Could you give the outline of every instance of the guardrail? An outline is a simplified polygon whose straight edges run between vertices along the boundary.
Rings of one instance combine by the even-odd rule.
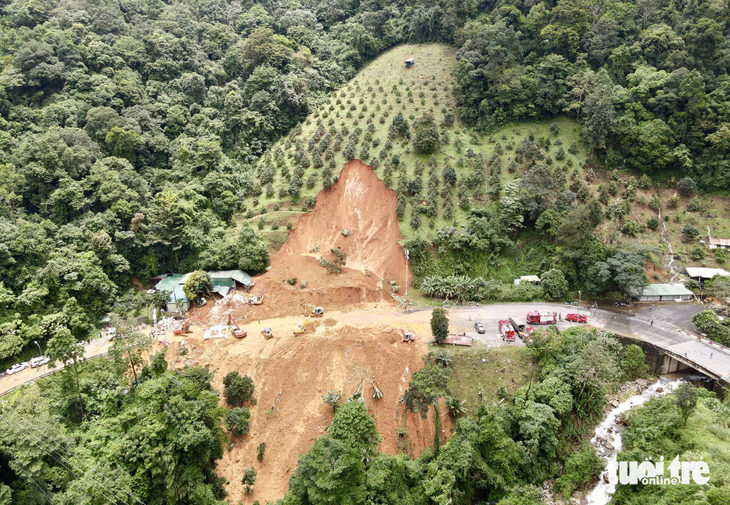
[[[727,382],[723,376],[719,375],[715,372],[711,371],[704,366],[687,357],[660,347],[662,353],[697,370],[714,379],[721,382]]]
[[[61,366],[44,373],[29,380],[19,384],[8,390],[2,393],[0,393],[0,397],[4,396],[14,391],[19,388],[27,385],[37,380],[48,376],[63,369],[65,367]],[[108,351],[100,354],[86,358],[85,357],[85,361],[108,355]]]

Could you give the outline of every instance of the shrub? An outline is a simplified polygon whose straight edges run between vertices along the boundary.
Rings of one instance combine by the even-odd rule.
[[[431,325],[432,333],[434,337],[434,342],[439,345],[443,343],[448,335],[449,329],[449,325],[448,312],[442,308],[435,308],[432,312]]]
[[[693,179],[689,177],[682,178],[677,184],[677,191],[683,196],[688,196],[696,191],[696,185]]]
[[[257,472],[255,468],[252,467],[248,468],[243,468],[243,475],[241,483],[246,487],[244,489],[247,494],[250,494],[254,491],[252,486],[256,483]]]
[[[571,154],[576,154],[578,151],[578,147],[576,143],[574,142],[572,142],[569,147],[567,151]]]
[[[727,258],[727,254],[725,249],[723,248],[718,248],[720,247],[713,249],[713,253],[715,260],[719,263],[725,263]]]
[[[705,256],[705,251],[703,247],[699,245],[695,245],[692,249],[691,252],[691,256],[693,260],[697,261],[703,259]]]
[[[569,500],[573,491],[584,486],[594,478],[598,476],[603,469],[604,464],[601,459],[589,445],[584,445],[580,451],[575,452],[566,460],[563,475],[555,481],[555,490],[563,492],[565,499]]]
[[[557,136],[560,132],[560,126],[555,122],[554,122],[550,124],[549,129],[550,133]]]
[[[287,222],[286,226],[287,230],[292,230],[293,228],[293,223],[291,222]]]
[[[292,286],[296,284],[297,280],[297,278],[295,277],[293,277],[289,279],[288,278],[287,283]]]
[[[626,235],[632,237],[636,236],[639,232],[639,225],[635,221],[629,220],[623,224],[621,228],[621,232]]]
[[[547,296],[552,299],[559,299],[564,296],[567,291],[569,286],[563,272],[559,268],[554,268],[543,273],[542,282],[542,286]]]
[[[413,143],[416,153],[423,154],[430,154],[436,152],[439,148],[441,143],[437,126],[432,115],[427,113],[414,122],[415,136],[414,134]]]
[[[331,262],[324,257],[321,257],[319,262],[320,266],[321,266],[326,269],[328,273],[332,274],[336,273],[340,273],[343,269],[341,267]]]
[[[653,210],[658,211],[661,207],[661,201],[658,195],[659,194],[653,194],[651,198],[648,203],[649,208]]]
[[[696,197],[690,200],[687,205],[687,210],[691,211],[691,212],[703,210],[704,206],[700,198]]]
[[[261,442],[257,447],[257,461],[262,462],[264,458],[265,452],[267,445],[265,442]]]
[[[618,190],[618,186],[616,182],[612,180],[609,184],[608,189],[608,193],[613,196],[617,195]]]
[[[239,407],[251,400],[255,387],[252,379],[247,376],[241,376],[238,371],[231,371],[223,378],[224,389],[223,394],[227,402],[234,407]]]
[[[619,359],[620,365],[626,379],[631,380],[638,378],[644,377],[648,374],[649,370],[643,350],[639,346],[632,344],[623,348]]]
[[[239,408],[233,408],[227,411],[225,418],[225,425],[227,430],[237,437],[240,437],[248,433],[250,422],[250,413],[248,409],[243,407]]]
[[[658,219],[653,217],[647,221],[647,225],[646,226],[650,229],[655,231],[658,229],[659,223]]]
[[[700,237],[700,233],[698,229],[690,224],[686,223],[682,229],[683,241],[688,242],[693,242]]]

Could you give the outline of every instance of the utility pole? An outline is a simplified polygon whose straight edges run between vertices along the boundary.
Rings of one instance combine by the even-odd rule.
[[[405,297],[407,297],[408,291],[408,269],[409,251],[408,249],[404,249],[404,253],[406,261],[406,274],[405,293]]]
[[[582,294],[580,290],[579,291],[579,308],[581,305],[581,300]]]
[[[38,346],[39,350],[39,357],[43,356],[42,355],[42,351],[40,346],[36,340],[32,341]]]

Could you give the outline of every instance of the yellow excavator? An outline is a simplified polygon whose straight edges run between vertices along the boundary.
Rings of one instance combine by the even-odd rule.
[[[315,320],[309,319],[297,325],[294,330],[294,335],[302,334],[310,330],[314,330],[319,325],[319,321]]]

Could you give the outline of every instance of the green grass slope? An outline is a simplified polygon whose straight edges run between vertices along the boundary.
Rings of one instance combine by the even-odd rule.
[[[257,225],[259,220],[264,220],[262,231],[265,238],[274,223],[279,229],[302,212],[303,204],[313,205],[313,199],[323,189],[326,173],[331,171],[332,181],[338,176],[343,164],[349,160],[346,146],[354,132],[357,136],[353,157],[375,167],[379,177],[392,189],[414,180],[420,182],[421,190],[407,197],[406,209],[399,226],[404,239],[417,234],[427,237],[447,225],[459,226],[470,208],[487,202],[490,175],[496,174],[502,185],[520,174],[524,167],[515,162],[517,147],[527,135],[549,139],[547,155],[567,172],[585,166],[587,152],[580,144],[577,123],[565,118],[556,119],[558,129],[548,130],[552,121],[535,122],[509,126],[490,135],[480,134],[458,122],[453,92],[456,49],[442,44],[420,44],[396,46],[370,63],[349,83],[336,91],[298,127],[268,150],[261,158],[256,168],[263,191],[254,208],[238,219]],[[411,140],[397,134],[388,145],[388,133],[393,119],[399,112],[411,124],[425,113],[431,114],[439,128],[441,147],[434,155],[416,154]],[[421,223],[417,230],[412,225],[413,209],[434,201],[435,215],[419,214]],[[449,167],[455,170],[457,181],[453,188],[444,182],[443,173]],[[268,210],[281,208],[290,211],[284,214],[262,211],[263,206]],[[403,61],[415,57],[415,67],[406,68]],[[401,162],[396,166],[391,162],[396,155]],[[315,163],[318,154],[322,164]],[[299,162],[304,153],[305,163]]]

